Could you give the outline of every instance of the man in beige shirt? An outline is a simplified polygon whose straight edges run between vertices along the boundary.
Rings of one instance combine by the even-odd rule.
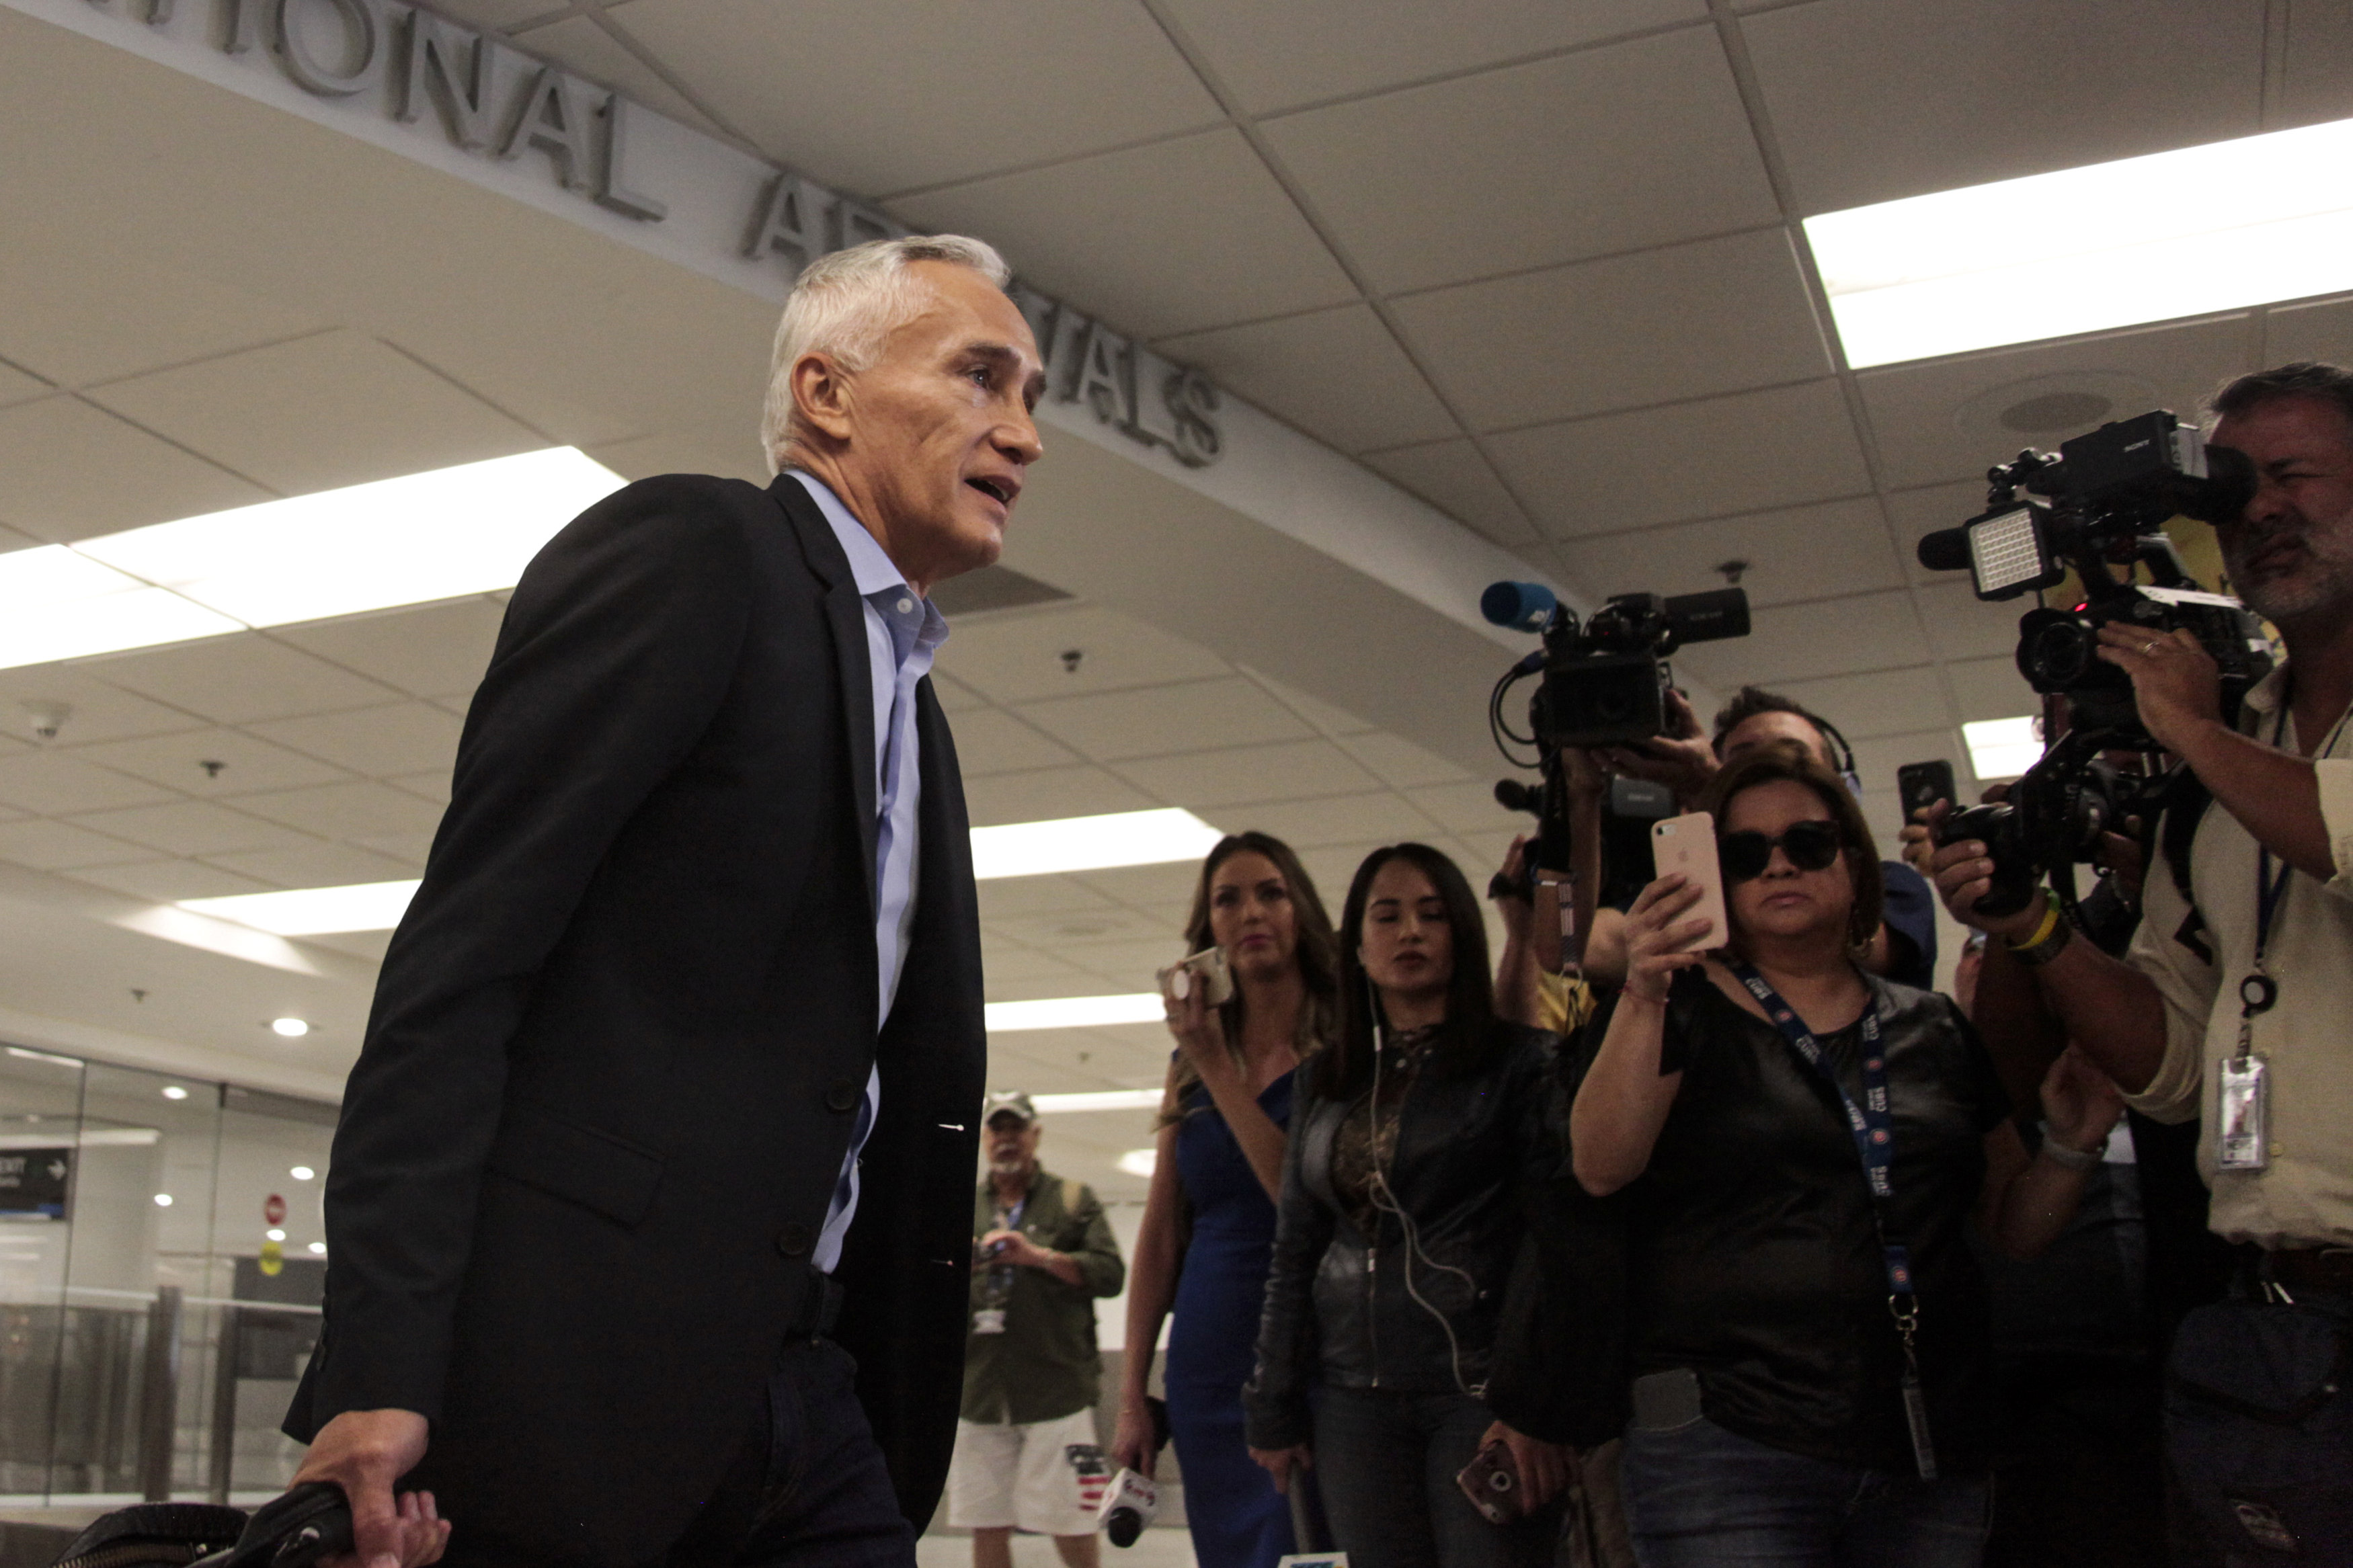
[[[2100,657],[2128,673],[2145,727],[2195,773],[2215,799],[2195,829],[2186,899],[2165,867],[2150,867],[2139,933],[2122,963],[2072,934],[2040,899],[2013,917],[1975,915],[1993,867],[1981,842],[1915,848],[1955,916],[2001,939],[2033,968],[2043,1001],[2073,1039],[2120,1083],[2135,1109],[2163,1121],[2202,1117],[2200,1156],[2215,1232],[2246,1248],[2234,1299],[2190,1314],[2175,1342],[2167,1425],[2173,1462],[2217,1545],[2331,1555],[2353,1551],[2353,1393],[2336,1393],[2353,1354],[2353,754],[2344,735],[2353,695],[2353,372],[2302,363],[2240,378],[2217,395],[2212,440],[2252,459],[2258,487],[2241,516],[2217,531],[2232,587],[2280,631],[2287,659],[2247,696],[2237,729],[2221,722],[2217,668],[2189,634],[2104,626]],[[2246,1137],[2248,1100],[2259,1097],[2265,1120],[2260,1138]],[[2229,1090],[2249,1062],[2265,1082],[2259,1091]]]

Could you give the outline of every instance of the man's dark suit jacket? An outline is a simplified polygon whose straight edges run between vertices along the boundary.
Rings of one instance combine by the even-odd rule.
[[[863,1153],[861,1199],[839,1269],[849,1304],[835,1337],[860,1360],[859,1386],[906,1514],[920,1531],[941,1490],[957,1414],[985,1041],[976,909],[963,794],[949,732],[928,679],[917,689],[921,782],[917,913],[894,1010],[876,1044],[874,731],[863,606],[838,539],[802,488],[675,475],[632,484],[569,523],[522,574],[462,735],[448,807],[419,890],[386,953],[364,1046],[349,1080],[327,1185],[328,1297],[323,1334],[285,1424],[305,1441],[340,1411],[400,1406],[431,1419],[431,1451],[408,1484],[430,1487],[456,1528],[592,1563],[646,1561],[682,1532],[752,1429],[786,1323],[815,1278],[809,1264],[873,1061],[881,1059],[881,1116]]]

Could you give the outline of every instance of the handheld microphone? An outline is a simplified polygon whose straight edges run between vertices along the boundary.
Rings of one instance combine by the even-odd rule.
[[[1098,1509],[1097,1526],[1117,1548],[1131,1547],[1157,1515],[1157,1487],[1153,1481],[1130,1469],[1123,1468],[1110,1484]]]

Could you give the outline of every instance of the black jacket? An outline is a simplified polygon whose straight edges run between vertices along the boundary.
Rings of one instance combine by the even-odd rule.
[[[908,1516],[921,1528],[942,1486],[956,1415],[984,1048],[976,907],[954,744],[928,680],[917,691],[922,785],[918,910],[895,1009],[876,1043],[873,728],[862,605],[838,540],[800,486],[671,476],[631,485],[568,524],[523,574],[464,729],[448,805],[418,893],[387,951],[364,1049],[349,1080],[327,1188],[328,1300],[323,1335],[286,1422],[303,1439],[340,1411],[392,1405],[428,1415],[432,1447],[410,1483],[434,1489],[445,1518],[533,1553],[605,1564],[649,1560],[682,1531],[749,1431],[786,1322],[815,1278],[809,1264],[871,1063],[881,1060],[881,1117],[863,1154],[861,1202],[837,1275],[850,1300],[837,1337],[861,1362],[859,1387]]]
[[[1377,1236],[1364,1236],[1338,1202],[1332,1182],[1333,1150],[1340,1122],[1363,1094],[1303,1097],[1291,1124],[1277,1231],[1262,1310],[1256,1372],[1242,1393],[1248,1440],[1253,1447],[1280,1448],[1311,1440],[1306,1391],[1314,1383],[1425,1394],[1476,1390],[1486,1378],[1504,1289],[1522,1233],[1522,1207],[1528,1186],[1556,1173],[1563,1160],[1551,1082],[1558,1040],[1548,1033],[1497,1021],[1484,1064],[1465,1074],[1434,1062],[1425,1067],[1405,1096],[1388,1184],[1415,1227],[1410,1247],[1398,1217],[1384,1213]]]

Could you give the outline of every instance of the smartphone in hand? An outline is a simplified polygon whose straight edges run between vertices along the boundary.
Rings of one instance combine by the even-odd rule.
[[[1947,760],[1902,764],[1898,769],[1897,781],[1905,823],[1909,824],[1917,820],[1917,814],[1942,799],[1959,808],[1953,767]]]
[[[1502,1441],[1493,1441],[1483,1447],[1456,1477],[1458,1485],[1473,1507],[1492,1524],[1503,1526],[1515,1522],[1525,1515],[1526,1507],[1521,1478],[1511,1449]]]
[[[1661,820],[1652,826],[1652,845],[1656,876],[1682,873],[1688,885],[1700,889],[1700,900],[1680,919],[1705,919],[1709,928],[1677,951],[1703,952],[1724,946],[1729,938],[1724,884],[1716,847],[1714,820],[1710,813],[1696,812]]]

